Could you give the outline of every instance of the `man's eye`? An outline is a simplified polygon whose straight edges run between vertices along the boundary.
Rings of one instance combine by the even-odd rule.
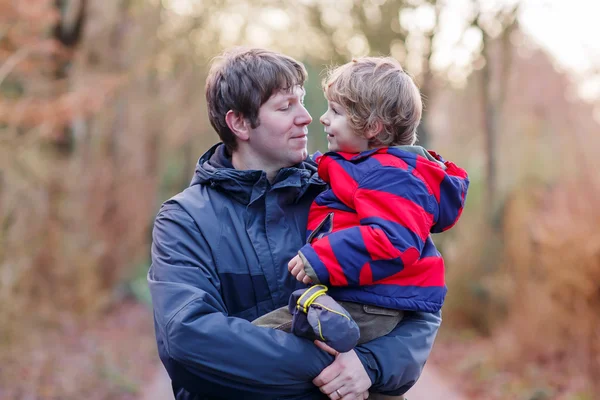
[[[339,112],[334,108],[332,108],[332,110],[334,113],[335,114],[339,115]]]

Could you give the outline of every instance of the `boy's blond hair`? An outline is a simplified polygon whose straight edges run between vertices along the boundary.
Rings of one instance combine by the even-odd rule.
[[[377,124],[381,123],[382,129],[371,141],[370,146],[375,147],[401,145],[413,145],[416,140],[416,131],[421,119],[422,111],[422,102],[420,92],[413,80],[403,69],[398,61],[390,57],[361,57],[341,66],[330,70],[323,81],[323,89],[328,100],[340,104],[348,115],[350,127],[360,136],[366,132],[377,128]]]

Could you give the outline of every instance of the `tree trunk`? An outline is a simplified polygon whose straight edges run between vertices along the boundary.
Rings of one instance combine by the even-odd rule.
[[[493,219],[497,198],[496,144],[498,115],[498,111],[493,96],[493,86],[492,61],[489,56],[489,44],[487,39],[484,39],[484,55],[486,58],[486,64],[482,70],[481,77],[481,94],[482,98],[485,139],[486,169],[486,180],[485,201],[486,207],[489,212],[488,216]]]

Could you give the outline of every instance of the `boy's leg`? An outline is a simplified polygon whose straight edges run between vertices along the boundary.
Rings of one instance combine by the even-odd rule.
[[[360,328],[360,338],[358,344],[365,343],[382,336],[386,335],[392,331],[402,319],[404,314],[403,311],[373,306],[350,302],[340,301],[339,304],[345,308]]]
[[[287,305],[286,307],[282,307],[264,315],[252,321],[252,324],[260,326],[267,327],[284,331],[290,333],[292,324],[292,316],[289,311]]]

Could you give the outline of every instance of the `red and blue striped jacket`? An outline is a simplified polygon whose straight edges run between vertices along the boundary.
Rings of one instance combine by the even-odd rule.
[[[444,231],[455,225],[462,212],[469,183],[467,172],[436,154],[417,146],[401,146],[375,149],[356,154],[346,153],[327,153],[319,159],[318,173],[331,187],[316,198],[310,209],[307,230],[307,244],[301,248],[300,253],[308,269],[312,268],[320,282],[329,286],[329,293],[334,299],[403,310],[435,312],[441,308],[447,291],[444,275],[444,260],[432,241],[430,234]]]

